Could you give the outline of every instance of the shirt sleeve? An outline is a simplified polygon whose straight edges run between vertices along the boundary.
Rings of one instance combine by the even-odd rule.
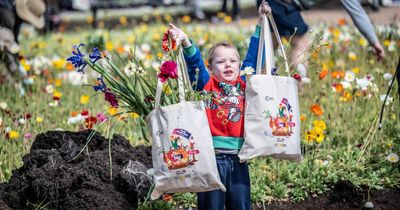
[[[355,25],[361,33],[368,41],[371,45],[375,44],[378,40],[378,39],[375,32],[371,22],[369,18],[364,10],[358,0],[341,0],[341,3],[344,8],[351,17]]]
[[[198,48],[193,43],[191,46],[186,49],[184,49],[184,57],[187,65],[189,78],[192,85],[192,88],[198,91],[199,91],[203,90],[205,85],[206,85],[210,78],[209,72],[206,68],[200,52]]]

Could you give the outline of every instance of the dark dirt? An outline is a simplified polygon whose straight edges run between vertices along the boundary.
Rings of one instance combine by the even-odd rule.
[[[88,130],[80,132],[51,131],[38,135],[32,145],[30,153],[24,156],[22,167],[13,171],[13,175],[8,183],[0,183],[0,209],[7,209],[7,205],[12,209],[38,209],[43,206],[47,209],[135,209],[138,201],[146,196],[151,184],[151,179],[146,173],[147,169],[152,166],[151,153],[151,148],[142,146],[133,148],[126,139],[118,135],[114,135],[111,141],[112,171],[112,180],[110,175],[109,140],[97,133],[93,137],[85,150],[77,158],[73,159],[81,150],[86,143],[88,137],[92,131]]]
[[[373,190],[368,193],[368,188],[364,187],[358,188],[354,186],[351,182],[345,181],[340,181],[336,183],[331,191],[317,197],[312,197],[310,196],[303,201],[297,203],[289,202],[277,202],[275,201],[265,206],[265,209],[272,210],[303,209],[301,210],[333,210],[362,209],[387,210],[396,210],[400,209],[400,189],[393,189]],[[364,204],[369,201],[373,203],[373,208],[366,208]],[[255,209],[264,209],[262,206]]]
[[[111,141],[112,169],[112,180],[110,177],[109,140],[96,132],[84,152],[74,159],[84,146],[92,131],[88,130],[80,132],[51,131],[38,135],[32,145],[30,153],[24,156],[22,167],[13,171],[13,175],[8,183],[0,183],[0,210],[20,209],[57,209],[135,209],[139,199],[143,199],[151,187],[151,178],[145,173],[152,164],[150,147],[132,147],[126,139],[119,135],[115,135]],[[375,209],[395,210],[400,209],[400,189],[387,189],[368,192],[368,188],[357,188],[349,182],[341,181],[333,185],[333,190],[318,197],[309,197],[298,203],[276,201],[259,207],[254,206],[254,209],[284,210],[289,209],[333,209],[342,210],[351,209],[366,209],[364,206],[367,201],[371,201]]]

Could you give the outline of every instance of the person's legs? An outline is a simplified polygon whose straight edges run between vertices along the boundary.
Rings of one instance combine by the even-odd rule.
[[[226,193],[221,190],[213,190],[215,191],[201,192],[197,193],[197,203],[198,210],[223,210],[224,208],[226,197]],[[227,184],[227,182],[229,178],[229,173],[231,169],[231,162],[225,157],[227,156],[220,154],[222,155],[216,155],[217,168],[219,173],[220,179],[222,183],[226,188],[227,191],[229,191],[229,187]]]
[[[12,32],[15,24],[15,20],[14,16],[13,11],[5,8],[0,8],[0,26],[3,27],[10,29]]]
[[[226,206],[226,210],[250,210],[251,208],[250,179],[248,166],[247,162],[240,163],[239,157],[235,156],[231,156],[230,158],[232,162],[232,169],[230,173],[229,186],[229,191],[227,191]]]
[[[227,0],[223,0],[222,9],[221,7],[221,12],[227,13]]]
[[[239,17],[238,14],[239,16],[240,8],[238,2],[238,0],[233,0],[232,16],[233,19],[235,19]]]

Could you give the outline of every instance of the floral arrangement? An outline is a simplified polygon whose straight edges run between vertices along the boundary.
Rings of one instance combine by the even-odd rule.
[[[105,100],[113,107],[120,107],[125,108],[126,112],[130,112],[135,113],[141,116],[145,116],[153,110],[155,103],[155,98],[157,83],[159,79],[163,84],[163,89],[161,105],[168,105],[178,102],[177,94],[172,94],[173,90],[177,89],[178,65],[177,60],[177,56],[178,49],[176,43],[170,39],[167,31],[164,35],[162,46],[164,51],[163,62],[158,71],[151,68],[145,68],[140,60],[136,59],[134,53],[131,51],[133,59],[126,64],[123,70],[114,63],[107,51],[100,51],[98,47],[94,47],[87,57],[80,49],[86,45],[82,44],[75,46],[71,56],[67,59],[74,67],[77,71],[84,74],[87,67],[101,75],[97,78],[97,83],[93,86],[94,91],[103,93]],[[120,60],[124,63],[121,57],[115,53]],[[180,69],[185,69],[180,65]]]

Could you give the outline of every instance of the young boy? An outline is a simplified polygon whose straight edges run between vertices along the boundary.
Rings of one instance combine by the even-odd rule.
[[[240,59],[239,54],[235,46],[227,42],[219,42],[210,49],[208,55],[208,72],[203,61],[199,50],[188,38],[184,32],[172,24],[169,32],[172,38],[182,43],[184,50],[184,56],[188,66],[188,73],[194,88],[200,91],[205,91],[212,94],[212,98],[206,102],[206,111],[213,139],[213,144],[215,151],[218,171],[222,182],[227,189],[226,193],[219,190],[198,193],[198,210],[223,210],[225,205],[226,210],[235,209],[245,210],[251,209],[250,188],[250,180],[248,166],[247,162],[240,163],[239,159],[237,155],[244,141],[243,135],[244,133],[244,104],[245,100],[244,93],[245,85],[245,80],[239,76],[240,66]],[[258,40],[260,28],[258,24],[255,32],[251,38],[250,45],[245,59],[241,68],[251,67],[255,70],[258,48]],[[271,11],[268,5],[263,3],[259,8],[259,24],[264,13],[270,13]]]

